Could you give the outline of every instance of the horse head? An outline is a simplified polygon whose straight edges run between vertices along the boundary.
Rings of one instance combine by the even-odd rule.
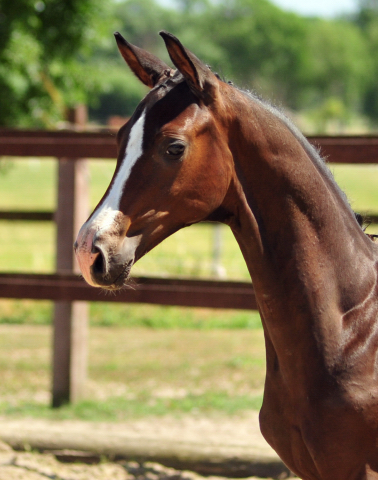
[[[161,32],[171,59],[177,70],[173,70],[155,56],[127,42],[119,33],[115,34],[118,47],[123,57],[136,76],[151,89],[138,106],[130,119],[117,134],[118,155],[116,169],[107,191],[79,233],[74,247],[83,276],[89,284],[110,289],[121,288],[126,282],[133,264],[156,245],[181,228],[206,219],[220,207],[226,195],[232,174],[231,162],[226,161],[231,155],[227,147],[227,135],[223,134],[221,120],[224,116],[220,90],[226,86],[210,69],[181,44],[177,38],[166,32]]]

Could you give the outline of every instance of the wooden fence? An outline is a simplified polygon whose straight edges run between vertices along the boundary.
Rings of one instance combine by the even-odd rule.
[[[170,279],[142,278],[136,279],[137,288],[122,291],[115,296],[105,296],[100,290],[88,286],[75,272],[72,244],[79,227],[85,220],[88,213],[86,158],[98,159],[115,158],[117,153],[114,132],[97,133],[62,131],[53,132],[39,131],[25,131],[2,129],[0,133],[0,156],[25,157],[57,157],[59,164],[58,177],[57,211],[20,212],[0,211],[0,220],[56,221],[57,227],[57,248],[56,275],[0,273],[0,298],[13,298],[46,299],[55,301],[54,326],[52,405],[58,406],[69,401],[77,401],[83,394],[86,372],[87,306],[85,302],[94,301],[144,303],[221,308],[257,309],[253,286],[248,282],[234,282]],[[378,137],[361,136],[357,137],[309,137],[310,141],[321,148],[322,154],[335,163],[378,163]],[[369,215],[374,220],[378,220],[378,215]]]

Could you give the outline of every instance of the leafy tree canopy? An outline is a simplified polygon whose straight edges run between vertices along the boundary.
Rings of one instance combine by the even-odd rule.
[[[1,106],[0,125],[13,125],[44,126],[53,124],[62,117],[64,107],[72,103],[86,100],[84,93],[95,86],[88,82],[87,59],[91,52],[91,45],[96,42],[96,29],[99,25],[100,0],[0,0],[0,102]],[[87,88],[83,88],[84,83]]]

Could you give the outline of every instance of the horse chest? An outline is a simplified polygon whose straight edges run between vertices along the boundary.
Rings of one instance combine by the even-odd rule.
[[[376,422],[377,402],[366,395],[364,399],[352,397],[348,400],[341,394],[324,395],[329,398],[322,398],[321,391],[317,399],[296,399],[276,377],[272,383],[267,379],[264,401],[260,414],[260,425],[263,435],[267,441],[276,451],[288,467],[304,480],[359,480],[374,479],[377,471],[378,451],[377,447],[378,431]]]

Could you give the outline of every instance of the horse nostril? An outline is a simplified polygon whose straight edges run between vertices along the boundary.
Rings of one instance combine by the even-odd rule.
[[[91,268],[94,275],[103,275],[105,274],[106,266],[105,258],[103,253],[101,249],[93,245],[92,249],[92,253],[97,254],[97,255],[93,263]]]

